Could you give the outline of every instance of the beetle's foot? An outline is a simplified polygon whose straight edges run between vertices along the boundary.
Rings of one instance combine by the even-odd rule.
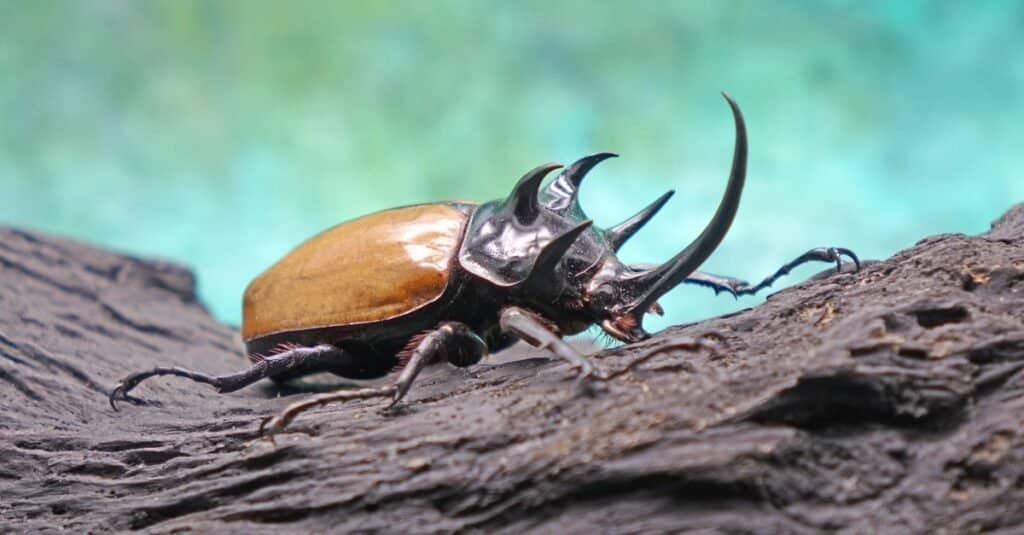
[[[599,393],[605,389],[604,384],[609,377],[607,373],[602,370],[592,367],[588,369],[584,370],[579,374],[574,382],[574,386],[577,396],[586,397],[591,397]]]
[[[291,405],[277,415],[264,417],[261,421],[258,430],[258,434],[262,437],[268,439],[271,443],[275,443],[274,436],[284,431],[296,417],[298,413],[313,405],[306,405],[301,402],[296,404]]]
[[[114,411],[118,411],[116,403],[117,400],[125,400],[127,397],[123,383],[118,383],[110,392],[108,396],[108,400],[111,407]]]
[[[267,416],[262,419],[259,426],[258,433],[261,437],[269,440],[272,444],[276,444],[274,440],[274,436],[282,431],[287,427],[287,423],[280,416],[282,415],[278,415],[274,416]]]
[[[605,382],[592,377],[590,377],[577,379],[574,384],[575,392],[577,397],[594,397],[607,389]]]
[[[111,391],[108,396],[108,400],[113,410],[117,411],[119,410],[116,404],[119,401],[123,401],[138,405],[155,405],[156,403],[144,400],[144,399],[129,395],[129,392],[139,383],[136,381],[121,381]]]
[[[395,392],[390,403],[384,408],[384,412],[401,411],[402,407],[401,402],[408,388],[395,384]]]
[[[733,277],[722,276],[717,277],[713,280],[702,284],[711,287],[717,297],[722,291],[727,293],[736,299],[743,293],[748,292],[753,286],[747,281]]]
[[[399,401],[393,401],[381,410],[381,414],[385,416],[395,416],[411,412],[412,410],[408,405]]]
[[[855,272],[861,270],[861,264],[859,259],[854,252],[849,249],[840,247],[829,247],[825,249],[825,254],[828,260],[834,261],[836,264],[836,272],[838,273],[842,272],[842,257],[845,255],[853,261],[855,268]]]
[[[392,387],[394,391],[391,402],[384,408],[385,412],[392,411],[399,407],[400,403],[405,396],[412,384],[412,379],[404,381],[400,378]]]

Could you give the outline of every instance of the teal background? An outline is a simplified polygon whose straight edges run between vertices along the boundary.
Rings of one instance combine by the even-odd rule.
[[[304,238],[340,221],[386,207],[445,199],[483,200],[503,196],[526,169],[550,160],[567,161],[604,149],[623,155],[598,167],[586,181],[581,201],[600,226],[615,224],[672,187],[679,193],[659,216],[621,252],[626,261],[651,262],[667,258],[695,237],[712,213],[722,192],[732,150],[733,123],[718,91],[729,90],[747,115],[751,147],[747,190],[732,231],[704,269],[756,280],[813,245],[846,245],[867,258],[882,258],[926,235],[941,232],[976,233],[1024,194],[1020,152],[1024,139],[1024,1],[633,2],[139,2],[135,1],[5,2],[0,4],[0,222],[64,234],[128,252],[177,260],[197,270],[202,300],[224,321],[238,323],[241,293],[247,281]],[[763,296],[734,300],[698,287],[680,287],[663,301],[669,315],[647,322],[654,329],[756,304]],[[795,282],[825,267],[803,267],[784,283]]]

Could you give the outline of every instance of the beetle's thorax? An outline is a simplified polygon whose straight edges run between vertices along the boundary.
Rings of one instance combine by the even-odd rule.
[[[468,222],[458,255],[459,266],[470,275],[479,297],[500,307],[512,305],[535,311],[557,326],[563,334],[574,334],[606,319],[601,313],[614,303],[602,303],[596,309],[589,294],[605,279],[610,279],[629,269],[616,258],[613,232],[594,227],[576,200],[573,173],[584,172],[609,154],[587,157],[588,165],[575,164],[542,191],[520,187],[533,176],[526,175],[509,199],[492,201],[479,205]],[[521,194],[536,202],[521,202]]]
[[[585,318],[581,314],[586,271],[599,263],[601,256],[600,236],[591,229],[579,228],[577,239],[555,258],[545,259],[544,249],[567,232],[573,232],[582,222],[558,217],[543,211],[530,223],[519,220],[503,211],[501,201],[492,201],[479,206],[470,219],[458,256],[459,266],[473,277],[475,286],[499,306],[515,305],[537,311],[564,329],[578,331],[586,328]]]

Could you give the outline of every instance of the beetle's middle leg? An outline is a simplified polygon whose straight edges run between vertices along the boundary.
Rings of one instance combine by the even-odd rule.
[[[416,377],[425,366],[443,359],[456,366],[468,366],[479,362],[486,354],[488,349],[484,341],[466,325],[458,322],[444,322],[435,329],[420,337],[401,373],[392,385],[353,390],[349,389],[318,395],[290,405],[278,415],[264,420],[260,426],[260,433],[271,435],[279,432],[289,425],[299,414],[313,408],[335,402],[376,397],[393,397],[390,407],[400,401],[408,391]]]
[[[247,370],[232,374],[216,376],[179,367],[159,367],[130,375],[121,380],[108,395],[112,409],[117,410],[116,401],[122,400],[137,403],[145,403],[141,400],[129,395],[130,391],[136,387],[143,381],[151,377],[169,375],[187,378],[197,382],[211,385],[220,393],[233,392],[264,378],[271,378],[300,370],[315,369],[329,369],[332,363],[345,354],[344,350],[332,345],[325,344],[312,347],[298,347],[262,359]]]

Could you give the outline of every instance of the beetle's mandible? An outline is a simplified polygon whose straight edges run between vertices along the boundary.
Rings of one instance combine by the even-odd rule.
[[[615,154],[600,153],[580,158],[542,189],[542,180],[561,165],[547,163],[524,174],[507,198],[479,204],[451,202],[410,206],[382,211],[340,224],[304,242],[250,283],[244,295],[242,335],[254,365],[246,371],[218,377],[186,369],[162,367],[127,376],[108,395],[112,406],[119,400],[141,402],[129,392],[149,376],[172,375],[211,385],[220,392],[231,392],[265,378],[281,381],[324,371],[355,380],[399,374],[388,386],[331,392],[296,403],[269,421],[266,431],[279,432],[301,411],[333,401],[373,397],[401,400],[425,365],[439,361],[467,367],[519,340],[547,349],[577,368],[582,379],[602,380],[608,377],[560,337],[580,332],[595,324],[615,339],[629,344],[649,337],[642,325],[645,313],[661,311],[657,299],[681,283],[698,284],[735,295],[756,293],[799,264],[810,261],[835,262],[838,271],[844,254],[860,269],[858,258],[848,249],[829,247],[811,249],[757,284],[697,271],[723,239],[736,214],[745,179],[748,140],[743,119],[736,102],[723,93],[734,115],[736,137],[731,170],[722,200],[708,225],[690,245],[660,266],[624,264],[615,252],[669,201],[672,190],[621,224],[604,230],[594,227],[576,200],[581,181],[594,166]]]

